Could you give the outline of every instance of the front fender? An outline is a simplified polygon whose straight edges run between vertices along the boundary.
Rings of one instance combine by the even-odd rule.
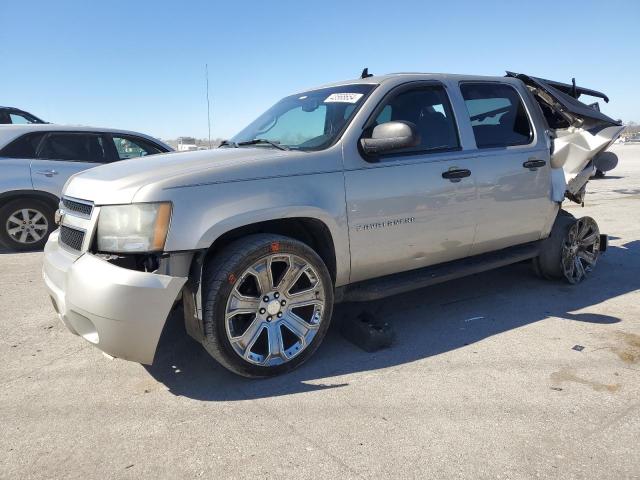
[[[336,257],[336,286],[348,283],[350,265],[346,209],[344,197],[344,180],[341,172],[327,173],[205,185],[172,189],[173,213],[165,250],[169,251],[203,249],[209,248],[217,238],[232,230],[257,223],[286,218],[311,218],[323,222],[329,230],[333,238]]]

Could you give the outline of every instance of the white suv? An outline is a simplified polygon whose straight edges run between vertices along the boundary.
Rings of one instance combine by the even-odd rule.
[[[55,211],[64,185],[71,175],[96,166],[116,161],[173,151],[171,147],[147,135],[127,131],[86,127],[75,127],[46,124],[10,125],[0,127],[0,245],[16,250],[24,250],[42,247],[53,228]]]

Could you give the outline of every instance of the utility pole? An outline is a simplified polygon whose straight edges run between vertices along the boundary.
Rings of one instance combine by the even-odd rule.
[[[206,89],[207,110],[208,122],[208,144],[210,150],[211,148],[211,125],[210,112],[209,89],[209,81],[208,68],[208,64],[205,64]]]

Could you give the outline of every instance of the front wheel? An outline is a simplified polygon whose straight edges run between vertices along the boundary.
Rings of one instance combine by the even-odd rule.
[[[283,236],[267,234],[252,235],[228,245],[206,265],[203,275],[203,321],[206,335],[203,344],[209,353],[227,369],[245,377],[267,377],[287,372],[297,367],[313,354],[326,334],[331,319],[333,304],[333,285],[326,266],[314,250],[302,242]]]

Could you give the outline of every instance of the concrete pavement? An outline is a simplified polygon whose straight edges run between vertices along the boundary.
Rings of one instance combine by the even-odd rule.
[[[393,348],[368,355],[346,341],[333,328],[314,358],[294,373],[273,379],[254,381],[236,377],[217,365],[199,345],[188,339],[176,318],[165,332],[153,367],[108,359],[80,338],[71,335],[55,317],[40,277],[42,253],[0,254],[0,422],[0,478],[472,478],[640,478],[640,146],[615,146],[622,163],[604,179],[589,182],[585,208],[569,206],[574,216],[591,215],[611,238],[610,247],[587,282],[577,286],[535,279],[527,265],[516,265],[370,304],[369,308],[394,324],[398,340]]]

